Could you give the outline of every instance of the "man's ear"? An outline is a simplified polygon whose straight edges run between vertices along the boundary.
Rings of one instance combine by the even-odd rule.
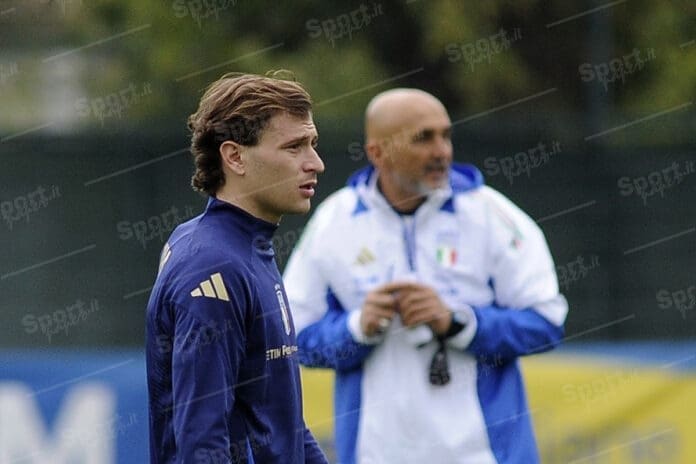
[[[219,150],[223,167],[226,167],[234,173],[241,176],[245,175],[246,168],[242,153],[243,147],[235,142],[227,140],[221,144]]]
[[[379,166],[381,159],[383,155],[383,151],[382,148],[378,142],[374,140],[369,140],[364,144],[365,151],[367,155],[368,160],[375,166]]]

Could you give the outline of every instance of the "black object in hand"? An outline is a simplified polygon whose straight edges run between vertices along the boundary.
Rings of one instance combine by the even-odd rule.
[[[438,338],[438,349],[434,354],[430,365],[429,378],[431,384],[439,386],[448,384],[451,378],[449,370],[446,348],[444,340]]]

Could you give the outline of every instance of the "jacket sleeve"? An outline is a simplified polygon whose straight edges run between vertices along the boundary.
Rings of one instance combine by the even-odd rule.
[[[369,340],[361,336],[359,325],[359,309],[343,307],[330,285],[329,276],[332,271],[331,266],[325,265],[322,259],[325,242],[321,240],[323,225],[329,220],[327,208],[323,205],[317,211],[308,224],[286,267],[283,277],[297,333],[300,362],[306,366],[348,370],[359,366],[372,349],[372,344],[376,340]]]
[[[233,272],[223,272],[219,274],[225,284],[226,296],[219,289],[220,281],[213,282],[219,298],[201,296],[195,297],[187,293],[179,296],[175,309],[175,325],[172,361],[173,409],[173,425],[177,451],[177,462],[197,462],[203,459],[214,458],[221,462],[231,462],[230,448],[246,441],[244,436],[235,437],[229,428],[229,418],[233,410],[235,387],[241,360],[244,354],[246,338],[245,315],[250,309],[250,286]],[[188,290],[211,278],[210,274],[195,274],[180,288]]]
[[[493,304],[477,307],[464,308],[459,316],[468,324],[464,330],[450,340],[450,345],[466,350],[482,361],[493,362],[503,362],[522,356],[549,350],[561,343],[564,333],[564,323],[568,309],[566,300],[559,292],[557,279],[553,261],[543,234],[534,221],[501,194],[485,187],[483,193],[486,204],[489,243],[487,253],[490,272],[490,285],[495,296]]]
[[[359,311],[347,312],[340,304],[331,291],[327,289],[325,312],[321,319],[309,325],[299,332],[297,337],[301,363],[309,367],[316,367],[331,368],[341,372],[359,367],[372,350],[373,345],[356,341],[355,331],[359,331]]]
[[[329,464],[324,454],[309,429],[305,427],[304,438],[305,464]]]

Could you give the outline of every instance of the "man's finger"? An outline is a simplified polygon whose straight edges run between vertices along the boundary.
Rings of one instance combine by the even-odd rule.
[[[429,319],[432,319],[432,316],[428,316],[427,314],[419,313],[414,312],[406,318],[402,318],[402,322],[404,326],[408,327],[412,327],[423,324],[429,322]]]
[[[444,315],[439,315],[434,312],[429,311],[415,311],[410,314],[409,317],[404,320],[404,325],[411,327],[412,326],[431,323],[440,317],[444,317]]]
[[[398,304],[401,308],[414,304],[425,301],[432,298],[432,294],[428,291],[416,290],[410,291],[400,292],[396,294],[396,300]]]
[[[386,309],[382,307],[374,305],[367,305],[363,307],[363,313],[366,319],[370,321],[376,320],[378,318],[387,318],[391,319],[394,315],[395,311],[391,309]]]
[[[373,311],[370,311],[370,316],[374,317],[375,318],[386,318],[391,319],[394,315],[394,311],[391,310],[378,307],[373,307]]]
[[[381,293],[393,293],[408,290],[412,290],[422,288],[422,286],[416,282],[410,281],[394,281],[383,285],[377,288],[376,290]]]
[[[424,302],[417,302],[406,306],[400,307],[400,314],[402,318],[411,318],[419,314],[423,313],[428,314],[432,313],[432,314],[436,313],[436,307],[428,302],[426,301]]]
[[[393,294],[389,294],[377,293],[372,292],[367,295],[366,303],[377,306],[385,308],[394,308],[396,303],[396,299]]]

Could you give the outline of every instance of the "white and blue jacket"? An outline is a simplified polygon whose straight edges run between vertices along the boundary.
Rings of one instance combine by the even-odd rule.
[[[413,215],[403,216],[393,210],[376,187],[378,172],[370,166],[354,174],[344,188],[331,195],[319,206],[289,261],[284,276],[288,297],[294,314],[301,362],[308,366],[335,369],[335,434],[340,464],[425,463],[533,463],[539,461],[517,357],[549,350],[561,342],[568,303],[559,293],[554,264],[543,234],[533,220],[497,191],[483,185],[482,175],[473,165],[453,165],[448,187],[434,191]],[[360,308],[370,288],[400,278],[413,278],[436,289],[441,299],[467,324],[464,330],[447,341],[451,380],[446,386],[431,386],[427,372],[437,345],[434,341],[418,348],[397,317],[383,336],[367,338],[360,330]]]

